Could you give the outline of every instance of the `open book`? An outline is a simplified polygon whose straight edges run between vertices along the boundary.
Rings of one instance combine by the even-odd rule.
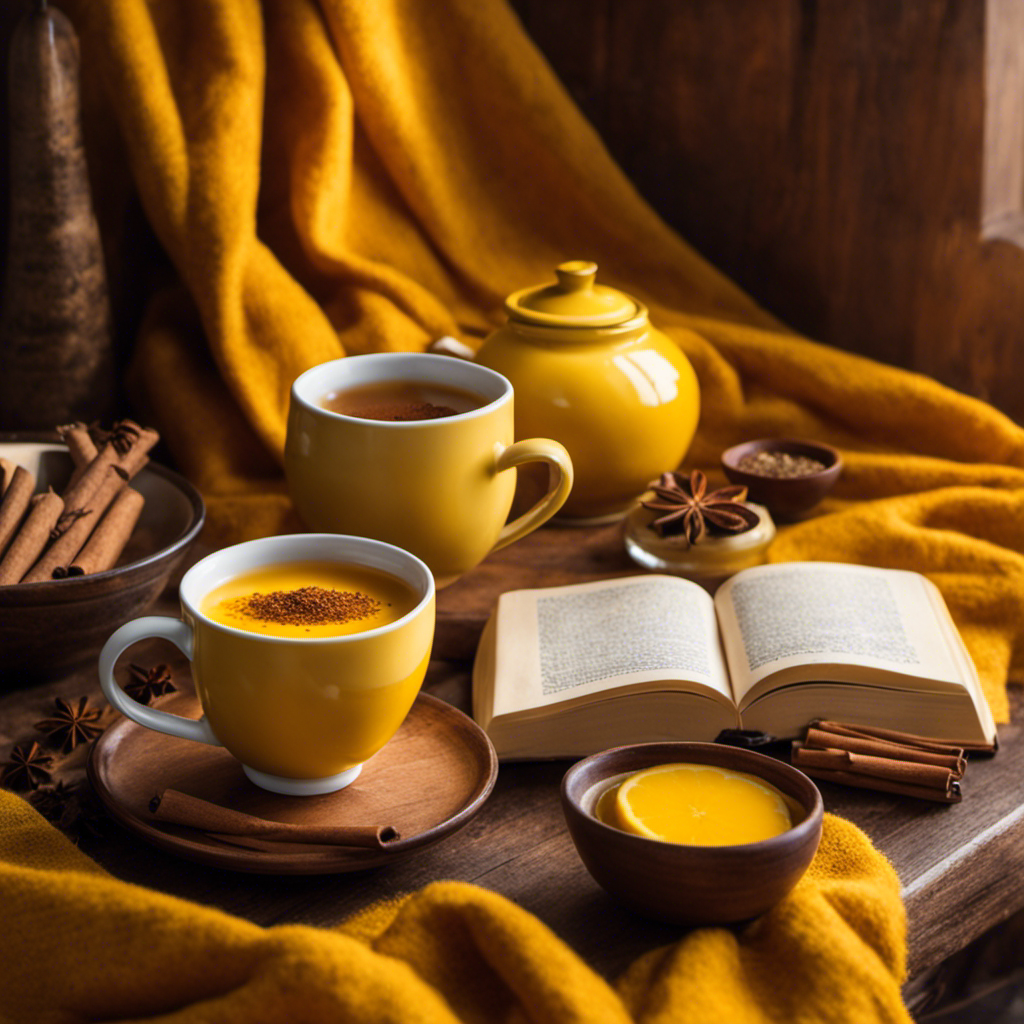
[[[672,576],[648,575],[503,594],[484,632],[474,665],[473,712],[503,758],[575,757],[620,744],[673,739],[711,741],[726,728],[757,729],[781,738],[795,738],[816,718],[890,728],[956,742],[986,745],[995,743],[995,727],[972,662],[937,588],[921,574],[844,564],[809,562],[759,566],[737,573],[711,596],[697,584]]]

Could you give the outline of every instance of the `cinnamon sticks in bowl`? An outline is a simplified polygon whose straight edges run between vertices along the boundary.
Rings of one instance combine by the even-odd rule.
[[[5,459],[0,484],[0,586],[41,581],[104,571],[113,567],[129,539],[142,510],[143,496],[128,485],[130,480],[148,461],[148,453],[160,438],[157,432],[124,419],[109,432],[91,432],[81,423],[57,429],[67,445],[75,469],[60,495],[50,488],[44,493],[35,494],[36,482],[30,471]]]
[[[164,592],[204,525],[205,509],[201,494],[181,475],[154,461],[146,463],[126,485],[145,499],[141,514],[121,554],[108,552],[109,569],[92,561],[91,547],[104,539],[97,530],[115,512],[115,498],[102,516],[91,515],[92,530],[76,552],[63,562],[68,577],[0,586],[0,694],[9,686],[62,677],[94,660],[96,653],[113,632],[127,620],[145,614],[157,597]],[[34,490],[44,493],[50,485],[63,502],[74,467],[65,444],[57,444],[55,435],[0,434],[0,456],[20,465],[35,478]],[[75,575],[72,566],[87,562],[84,575]],[[10,541],[0,546],[0,561],[6,555]],[[118,495],[125,493],[126,481],[120,480]],[[97,451],[106,438],[95,436]]]

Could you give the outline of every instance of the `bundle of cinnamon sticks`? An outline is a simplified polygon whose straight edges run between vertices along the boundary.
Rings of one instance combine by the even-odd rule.
[[[59,495],[51,488],[37,495],[35,478],[29,470],[0,457],[0,586],[97,573],[113,567],[130,537],[141,512],[145,499],[128,483],[148,461],[147,453],[159,441],[159,433],[124,419],[107,432],[92,431],[80,422],[57,428],[67,446],[75,468],[68,483]]]
[[[811,777],[844,785],[870,789],[945,803],[958,803],[961,799],[961,785],[967,765],[965,754],[969,750],[992,753],[993,748],[980,745],[956,746],[913,734],[828,721],[815,721],[808,729],[804,742],[793,744],[792,763]]]

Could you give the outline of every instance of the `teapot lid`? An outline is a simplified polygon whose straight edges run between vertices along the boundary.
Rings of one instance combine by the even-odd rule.
[[[556,269],[557,284],[535,286],[515,292],[506,299],[506,309],[513,320],[539,325],[569,327],[604,327],[618,325],[635,317],[643,310],[642,306],[628,295],[613,288],[595,284],[595,278],[598,268],[596,263],[582,259],[561,263]]]

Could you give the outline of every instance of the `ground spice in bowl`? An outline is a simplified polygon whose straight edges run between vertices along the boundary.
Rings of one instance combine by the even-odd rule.
[[[776,479],[786,479],[806,476],[823,471],[826,467],[824,463],[810,457],[778,451],[765,450],[744,456],[738,461],[737,468],[745,472]]]
[[[777,521],[791,521],[802,516],[822,500],[834,485],[842,470],[842,458],[837,450],[824,443],[792,438],[762,438],[742,443],[725,450],[721,456],[721,465],[731,484],[747,486],[749,499],[766,506]]]

